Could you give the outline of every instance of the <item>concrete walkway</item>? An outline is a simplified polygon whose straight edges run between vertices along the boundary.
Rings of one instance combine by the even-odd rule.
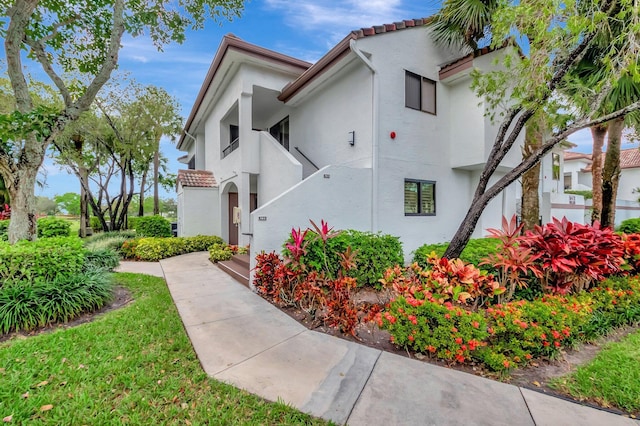
[[[615,425],[640,426],[637,421],[514,386],[384,352],[324,334],[309,330],[222,272],[208,261],[206,253],[194,253],[160,261],[167,284],[201,364],[208,375],[272,401],[281,400],[307,413],[342,424],[359,425]],[[123,262],[120,270],[136,273],[137,263]]]

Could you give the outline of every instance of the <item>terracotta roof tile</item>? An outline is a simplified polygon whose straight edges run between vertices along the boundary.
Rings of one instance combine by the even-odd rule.
[[[213,188],[218,186],[214,176],[211,171],[199,170],[190,170],[179,170],[177,179],[178,183],[185,187]]]
[[[578,159],[582,159],[591,160],[591,154],[580,153],[576,152],[566,151],[564,153],[564,160],[567,161]]]
[[[620,150],[620,169],[633,168],[640,168],[640,150],[637,148],[631,148],[631,149]],[[591,154],[586,154],[571,152],[564,152],[564,160],[584,159],[591,160]],[[584,171],[589,172],[591,171],[591,163],[584,168]],[[602,162],[604,166],[605,157],[604,152],[602,156]]]

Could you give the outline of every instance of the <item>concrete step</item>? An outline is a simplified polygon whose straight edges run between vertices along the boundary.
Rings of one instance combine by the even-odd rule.
[[[250,258],[248,254],[234,254],[231,260],[239,265],[243,268],[247,268],[247,272],[250,268]]]
[[[218,262],[217,264],[220,269],[226,273],[245,286],[249,287],[249,267],[244,267],[233,260]]]

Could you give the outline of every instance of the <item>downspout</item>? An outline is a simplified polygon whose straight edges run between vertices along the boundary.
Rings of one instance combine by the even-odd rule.
[[[379,131],[379,78],[378,73],[370,60],[365,55],[362,51],[357,48],[355,39],[351,39],[349,45],[351,51],[372,71],[372,189],[371,232],[378,232],[378,218],[379,194],[378,196],[379,180],[378,170],[379,168]]]

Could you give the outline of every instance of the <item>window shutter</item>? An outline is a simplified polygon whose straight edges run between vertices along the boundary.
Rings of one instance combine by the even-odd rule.
[[[422,110],[432,114],[436,114],[436,82],[422,77]]]
[[[404,187],[405,188],[404,193],[405,213],[415,214],[419,213],[418,208],[418,182],[405,182]]]
[[[422,182],[420,186],[421,192],[421,213],[426,214],[435,214],[435,184],[431,183]]]
[[[411,108],[419,110],[421,108],[420,103],[421,102],[420,97],[421,88],[420,85],[420,77],[412,73],[406,72],[405,77],[405,106]]]

